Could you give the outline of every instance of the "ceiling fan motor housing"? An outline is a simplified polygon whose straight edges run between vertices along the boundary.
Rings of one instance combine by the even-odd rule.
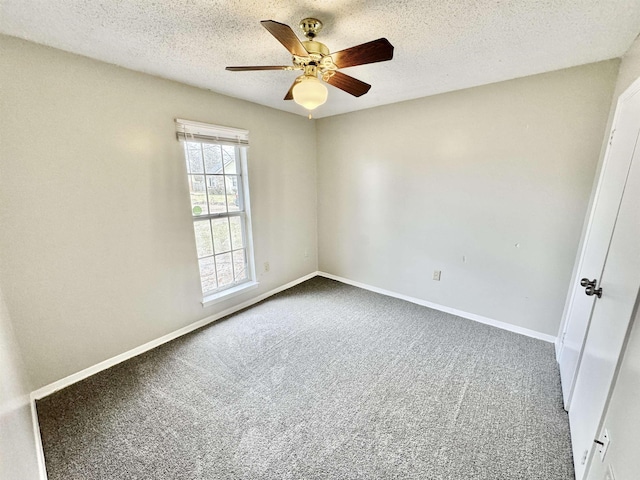
[[[304,69],[306,75],[315,75],[317,71],[325,81],[337,70],[337,66],[333,62],[330,52],[327,46],[322,43],[312,40],[302,41],[302,43],[309,54],[307,57],[293,56],[294,69]],[[309,67],[314,67],[311,74]]]
[[[328,47],[322,43],[312,40],[308,40],[302,42],[305,48],[310,55],[316,54],[324,56],[330,54]]]

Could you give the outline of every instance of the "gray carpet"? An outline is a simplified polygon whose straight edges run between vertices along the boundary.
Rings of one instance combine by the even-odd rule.
[[[92,479],[468,479],[573,479],[567,414],[562,409],[559,379],[552,345],[381,295],[317,277],[257,305],[55,393],[37,403],[49,480]]]

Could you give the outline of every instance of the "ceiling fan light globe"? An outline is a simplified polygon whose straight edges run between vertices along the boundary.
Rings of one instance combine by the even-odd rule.
[[[328,94],[327,88],[314,76],[305,76],[293,89],[292,93],[294,101],[308,110],[313,110],[326,102]]]

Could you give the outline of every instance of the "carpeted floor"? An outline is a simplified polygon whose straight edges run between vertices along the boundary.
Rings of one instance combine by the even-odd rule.
[[[49,480],[132,479],[305,479],[570,480],[573,475],[567,415],[562,407],[559,378],[552,345],[406,302],[317,277],[246,310],[73,385],[37,402]]]

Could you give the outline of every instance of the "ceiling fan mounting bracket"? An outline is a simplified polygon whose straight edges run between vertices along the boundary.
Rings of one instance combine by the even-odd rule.
[[[321,21],[315,18],[306,18],[301,20],[299,26],[303,31],[305,36],[310,40],[316,37],[318,33],[322,30],[323,24]]]

